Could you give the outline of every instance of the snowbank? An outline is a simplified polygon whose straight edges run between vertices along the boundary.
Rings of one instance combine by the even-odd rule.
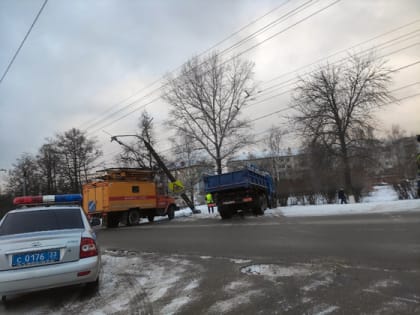
[[[387,201],[351,204],[337,204],[319,205],[284,207],[266,210],[265,214],[278,215],[283,215],[289,217],[312,216],[344,215],[353,214],[383,213],[394,212],[420,211],[420,199],[414,200]]]
[[[399,200],[398,195],[392,187],[393,186],[386,185],[382,185],[380,186],[375,186],[374,185],[372,193],[371,191],[368,196],[362,198],[362,203],[367,202],[374,202],[391,201],[395,201]]]
[[[409,212],[416,211],[420,212],[420,199],[408,200],[398,200],[398,195],[390,185],[382,185],[380,186],[375,186],[370,194],[362,199],[362,203],[340,204],[303,205],[280,207],[273,209],[266,209],[265,215],[294,217],[311,216],[345,215],[352,214],[386,213],[393,212]],[[217,213],[217,206],[214,214],[208,214],[207,205],[201,205],[196,208],[201,210],[201,214],[194,214],[193,218],[215,218],[220,219]],[[193,216],[189,207],[176,212],[176,217],[184,217]]]

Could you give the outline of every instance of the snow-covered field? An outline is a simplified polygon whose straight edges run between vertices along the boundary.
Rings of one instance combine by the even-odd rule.
[[[398,200],[397,194],[390,185],[383,185],[381,186],[375,186],[370,194],[362,199],[362,203],[336,204],[310,205],[299,206],[301,205],[283,207],[279,207],[275,209],[269,209],[265,211],[265,216],[281,216],[292,217],[315,216],[341,215],[379,213],[400,212],[420,211],[420,199],[408,200]],[[220,218],[217,214],[217,208],[215,208],[215,214],[208,214],[207,207],[204,205],[196,207],[201,210],[201,214],[192,215],[197,219],[202,218]],[[182,217],[191,216],[192,214],[191,209],[182,209],[176,213],[176,217]]]

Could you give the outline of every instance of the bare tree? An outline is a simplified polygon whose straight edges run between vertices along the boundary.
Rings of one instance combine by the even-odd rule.
[[[76,193],[76,192],[81,193],[82,183],[83,182],[87,181],[89,172],[95,167],[94,162],[103,154],[97,147],[95,140],[87,138],[84,132],[74,128],[73,128],[68,131],[57,135],[57,151],[60,156],[60,159],[62,163],[62,169],[60,170],[67,183],[69,191]]]
[[[201,180],[204,173],[208,173],[211,168],[211,164],[203,158],[202,150],[200,150],[198,145],[190,135],[178,135],[173,141],[174,145],[173,152],[176,158],[176,176],[184,185],[186,193],[189,195],[191,201],[194,203],[196,190],[196,186]]]
[[[137,138],[134,142],[129,143],[127,146],[123,146],[122,149],[123,149],[122,153],[118,156],[117,161],[128,167],[152,168],[155,166],[155,162],[149,150],[145,147],[144,143],[141,139]],[[138,123],[138,127],[139,131],[137,134],[148,142],[153,146],[155,142],[153,119],[147,111],[143,111]]]
[[[269,151],[270,156],[280,156],[282,153],[284,149],[283,140],[284,137],[287,132],[283,129],[280,128],[276,126],[271,126],[268,132],[268,137],[264,140],[265,144]]]
[[[343,180],[347,191],[352,193],[351,160],[351,152],[354,147],[369,135],[374,126],[374,110],[392,100],[390,93],[387,87],[391,80],[390,73],[382,61],[376,61],[372,54],[366,57],[350,56],[348,62],[337,65],[328,65],[311,74],[306,78],[301,78],[293,98],[294,107],[297,112],[292,118],[298,131],[307,141],[321,144],[331,153],[339,157],[343,166]]]
[[[304,159],[305,163],[308,167],[308,171],[305,177],[306,182],[310,183],[310,188],[311,192],[321,194],[328,203],[334,203],[337,197],[337,178],[340,174],[339,166],[337,161],[338,159],[336,155],[331,155],[328,149],[321,145],[315,142],[311,142],[304,149]]]
[[[39,171],[41,175],[42,181],[42,192],[49,194],[55,194],[59,192],[58,186],[60,176],[59,171],[61,162],[60,157],[57,150],[57,145],[55,141],[51,139],[47,139],[47,143],[43,145],[39,150],[38,154],[36,157]]]
[[[38,171],[36,159],[32,155],[27,153],[23,153],[17,160],[13,167],[9,172],[8,181],[6,191],[10,194],[15,196],[24,195],[37,195],[41,193],[40,189],[41,183],[40,179],[40,175]]]
[[[273,177],[275,184],[277,190],[279,186],[279,181],[280,179],[278,166],[280,158],[284,149],[283,144],[283,139],[286,131],[276,126],[272,126],[269,130],[268,137],[265,139],[264,144],[267,148],[270,159],[269,167],[268,169]]]
[[[172,107],[170,113],[171,117],[169,123],[179,132],[194,138],[215,162],[219,175],[222,171],[222,162],[241,148],[251,143],[252,139],[249,133],[250,123],[245,119],[241,119],[240,115],[249,100],[249,96],[253,94],[255,90],[252,80],[254,64],[234,58],[224,62],[216,53],[209,58],[204,60],[193,58],[184,65],[179,76],[175,77],[168,77],[166,90],[163,97]]]
[[[415,178],[416,174],[416,166],[414,162],[416,155],[416,144],[415,137],[407,135],[407,132],[398,125],[393,125],[388,132],[387,137],[384,141],[384,146],[383,151],[386,155],[386,159],[391,167],[387,172],[391,172],[392,176],[396,182]]]

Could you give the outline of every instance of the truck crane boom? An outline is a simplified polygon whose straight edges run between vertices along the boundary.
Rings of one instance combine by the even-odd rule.
[[[155,160],[158,165],[163,171],[171,182],[175,182],[177,180],[176,179],[169,170],[164,163],[160,157],[149,142],[142,137],[138,135],[119,135],[115,136],[111,136],[111,142],[115,141],[119,144],[131,150],[134,150],[128,146],[117,138],[120,137],[126,137],[133,136],[138,138],[143,141],[146,147],[149,151]],[[200,211],[195,209],[194,205],[185,193],[184,192],[180,194],[180,195],[186,203],[193,213],[200,213]]]

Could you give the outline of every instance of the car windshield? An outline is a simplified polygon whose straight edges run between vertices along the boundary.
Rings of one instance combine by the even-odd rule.
[[[84,226],[79,208],[63,208],[61,209],[54,209],[42,210],[26,211],[9,213],[5,218],[0,228],[0,235],[6,235],[50,230],[73,229],[84,228]]]

